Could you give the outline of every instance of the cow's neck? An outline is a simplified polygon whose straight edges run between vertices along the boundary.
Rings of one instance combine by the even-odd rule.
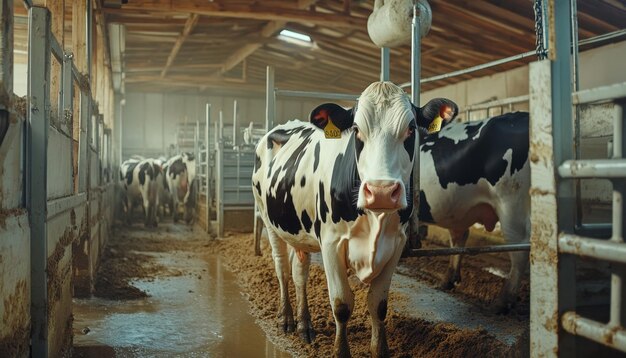
[[[350,222],[355,220],[361,212],[356,206],[356,201],[360,184],[360,177],[358,173],[355,148],[355,141],[354,134],[350,132],[345,151],[337,156],[333,168],[330,186],[332,219],[335,224],[341,220]]]

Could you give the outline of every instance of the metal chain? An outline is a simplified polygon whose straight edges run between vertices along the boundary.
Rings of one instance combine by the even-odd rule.
[[[535,23],[536,45],[536,52],[538,60],[542,60],[547,57],[547,53],[544,42],[543,14],[543,4],[542,0],[535,0],[533,5],[535,17]]]

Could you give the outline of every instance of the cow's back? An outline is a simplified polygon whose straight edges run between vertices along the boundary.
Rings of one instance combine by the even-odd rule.
[[[529,118],[527,112],[517,112],[495,117],[482,121],[449,124],[439,133],[427,136],[421,145],[420,168],[421,181],[420,220],[435,223],[445,227],[453,227],[461,217],[478,205],[485,204],[491,206],[499,216],[511,210],[511,205],[516,205],[523,209],[529,205],[528,192],[530,181],[530,171],[528,163],[528,153],[529,145],[528,128]]]

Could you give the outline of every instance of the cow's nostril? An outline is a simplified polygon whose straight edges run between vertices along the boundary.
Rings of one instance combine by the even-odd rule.
[[[364,186],[364,194],[366,199],[373,197],[373,194],[369,187],[370,186],[366,183]]]
[[[395,202],[400,198],[401,190],[401,188],[399,184],[397,183],[395,183],[392,190],[391,196],[391,200]]]

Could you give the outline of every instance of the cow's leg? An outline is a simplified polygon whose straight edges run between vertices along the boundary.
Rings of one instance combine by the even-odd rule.
[[[370,316],[372,327],[372,333],[370,347],[370,352],[372,357],[389,357],[390,355],[386,337],[385,320],[387,312],[388,294],[392,276],[395,270],[405,244],[404,240],[396,246],[396,251],[392,259],[389,260],[381,272],[372,282],[369,289],[367,298],[368,302],[368,309]]]
[[[441,284],[441,289],[447,290],[452,289],[455,285],[461,281],[461,267],[462,255],[450,255],[450,261],[449,266],[445,276]],[[449,230],[450,234],[450,241],[451,247],[465,247],[465,245],[469,235],[469,230]]]
[[[261,239],[263,226],[263,222],[261,216],[259,212],[255,210],[254,233],[254,242],[255,254],[256,256],[260,256],[262,255],[261,246]]]
[[[272,254],[279,283],[281,301],[278,314],[279,322],[279,326],[285,333],[294,331],[295,327],[292,308],[289,298],[288,284],[290,273],[290,269],[287,244],[272,231],[268,229],[268,236],[272,250]]]
[[[150,203],[150,202],[148,198],[145,197],[148,195],[143,195],[142,205],[144,217],[144,223],[145,227],[149,227],[151,224],[151,220],[150,213],[151,215],[150,208],[151,210]]]
[[[309,276],[310,258],[310,254],[302,251],[298,251],[294,248],[290,248],[289,255],[292,267],[292,277],[294,282],[297,301],[297,332],[302,340],[309,344],[313,342],[315,338],[315,332],[312,326],[308,304],[308,300],[306,288]]]
[[[350,357],[350,350],[347,338],[347,325],[354,306],[354,295],[350,288],[347,274],[345,258],[345,249],[338,244],[337,241],[325,242],[322,239],[322,249],[323,261],[328,287],[330,301],[336,325],[336,333],[334,345],[334,357]]]
[[[509,276],[502,289],[494,307],[495,313],[507,313],[514,305],[517,300],[518,293],[521,280],[526,271],[529,260],[529,253],[526,251],[509,252],[511,266]],[[520,219],[528,216],[528,211],[523,211],[518,213],[514,212],[509,215],[505,214],[501,215],[501,228],[507,243],[519,243],[524,242],[528,243],[530,238],[530,222],[528,218],[526,221]],[[525,208],[521,206],[518,208]]]

